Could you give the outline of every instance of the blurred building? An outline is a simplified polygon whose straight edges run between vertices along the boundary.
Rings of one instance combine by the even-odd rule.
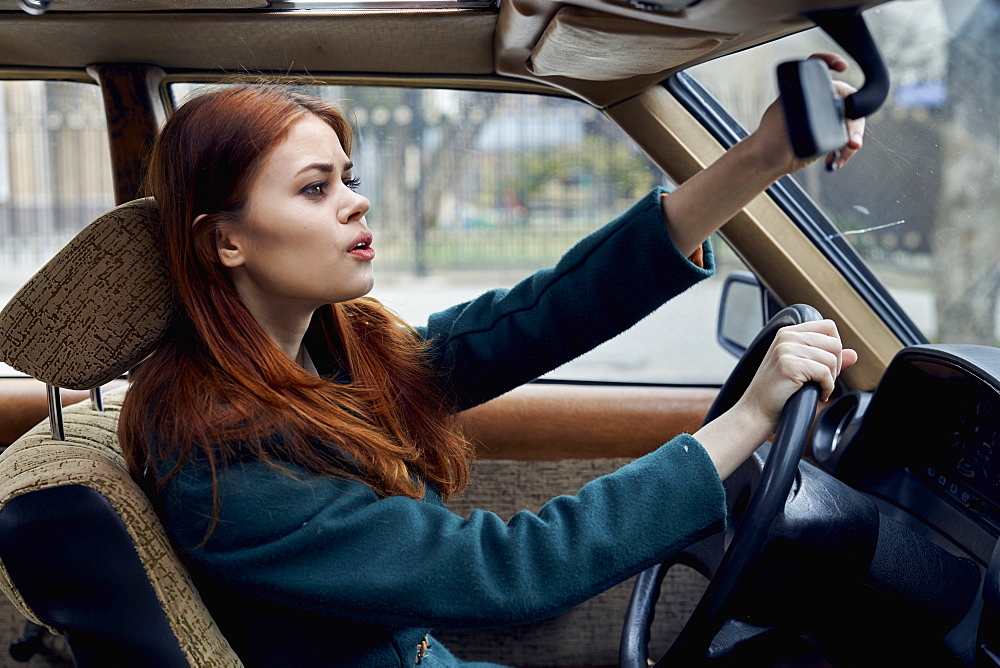
[[[15,280],[25,271],[35,268],[93,218],[114,205],[106,129],[99,88],[95,85],[75,82],[0,81],[0,268],[7,280]]]

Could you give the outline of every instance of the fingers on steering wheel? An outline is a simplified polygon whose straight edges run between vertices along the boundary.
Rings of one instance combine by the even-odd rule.
[[[786,327],[779,331],[775,338],[775,347],[785,365],[785,374],[801,382],[815,382],[821,386],[821,398],[824,402],[833,394],[835,381],[843,366],[843,347],[835,323],[830,320],[823,320]]]
[[[779,344],[776,348],[776,352],[781,375],[794,381],[798,387],[809,382],[814,382],[821,387],[821,400],[826,400],[834,389],[834,381],[838,364],[838,356],[832,352],[801,342],[788,341]]]

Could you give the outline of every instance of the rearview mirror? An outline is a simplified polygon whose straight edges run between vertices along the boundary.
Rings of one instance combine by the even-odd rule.
[[[782,63],[778,66],[777,71],[781,102],[791,143],[797,157],[808,158],[836,151],[848,143],[844,103],[834,88],[828,66],[817,58]]]
[[[837,150],[847,143],[844,118],[857,119],[872,114],[882,105],[888,94],[890,82],[888,69],[858,6],[810,12],[805,14],[825,31],[843,50],[859,64],[866,80],[859,90],[841,99],[834,89],[827,64],[815,59],[783,63],[778,69],[780,96],[793,149],[798,157],[807,158]]]

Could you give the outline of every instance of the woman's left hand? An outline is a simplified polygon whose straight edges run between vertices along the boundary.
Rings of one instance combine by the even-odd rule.
[[[783,112],[781,108],[780,100],[775,100],[767,109],[763,115],[758,129],[748,139],[756,145],[756,150],[761,159],[767,161],[777,170],[785,174],[793,173],[814,162],[816,158],[803,159],[796,157],[790,144]],[[865,123],[865,119],[847,119],[847,130],[848,142],[833,158],[833,154],[826,156],[827,163],[835,159],[834,168],[842,168],[862,146]],[[836,72],[845,72],[848,67],[847,61],[841,56],[828,53],[818,53],[810,56],[826,63],[829,68]],[[857,91],[853,87],[841,81],[834,80],[834,86],[840,97],[845,97]]]

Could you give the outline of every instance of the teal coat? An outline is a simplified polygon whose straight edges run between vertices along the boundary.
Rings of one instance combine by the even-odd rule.
[[[166,527],[188,564],[202,594],[226,636],[248,666],[413,666],[419,641],[433,628],[472,628],[525,623],[550,617],[624,580],[721,527],[725,516],[725,492],[709,458],[695,438],[684,435],[617,471],[586,484],[577,495],[554,498],[536,514],[524,511],[505,522],[490,512],[477,510],[467,519],[450,512],[432,488],[421,501],[400,497],[380,498],[366,485],[350,479],[287,474],[258,462],[232,464],[219,475],[220,519],[207,544],[201,545],[212,510],[211,476],[205,463],[194,458],[169,483],[157,501]],[[554,268],[538,272],[509,291],[495,291],[432,316],[421,332],[432,344],[433,361],[461,409],[480,404],[534,378],[623,331],[669,299],[712,272],[712,255],[706,243],[704,270],[682,256],[669,239],[660,212],[659,191],[654,191],[621,217],[578,243]],[[434,641],[421,667],[464,665]]]

